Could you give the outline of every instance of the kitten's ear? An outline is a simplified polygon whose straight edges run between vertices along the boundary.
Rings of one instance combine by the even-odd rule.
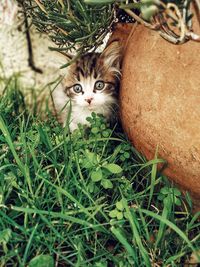
[[[104,64],[108,67],[115,67],[119,69],[120,68],[121,54],[121,47],[119,42],[118,41],[114,41],[109,44],[108,45],[104,50],[101,55],[102,60],[103,58]]]

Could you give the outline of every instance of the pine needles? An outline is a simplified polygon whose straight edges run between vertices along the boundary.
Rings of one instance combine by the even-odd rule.
[[[93,6],[87,5],[83,0],[58,1],[54,0],[36,1],[30,0],[32,1],[23,1],[24,8],[32,18],[32,21],[40,32],[44,32],[48,34],[57,47],[52,48],[52,49],[66,53],[73,51],[76,47],[76,53],[78,54],[83,53],[92,48],[99,46],[103,41],[106,34],[110,31],[114,18],[114,10],[111,5],[101,6]]]

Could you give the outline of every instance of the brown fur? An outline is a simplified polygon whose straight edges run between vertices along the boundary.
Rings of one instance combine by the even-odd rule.
[[[117,93],[116,87],[118,89],[119,78],[114,71],[109,71],[109,66],[105,65],[104,59],[106,55],[104,56],[103,56],[99,53],[89,53],[81,57],[74,63],[70,66],[68,70],[69,72],[66,78],[65,79],[65,91],[67,95],[71,98],[73,98],[74,92],[70,90],[74,84],[78,83],[83,79],[89,77],[87,76],[92,76],[96,79],[99,80],[103,80],[106,84],[104,91],[107,94],[113,93],[115,88],[115,93]]]
[[[76,128],[78,123],[87,124],[86,118],[93,112],[99,113],[105,116],[109,120],[113,118],[117,110],[117,96],[120,72],[120,50],[118,42],[113,42],[101,53],[89,53],[79,58],[66,69],[66,74],[61,84],[61,87],[57,88],[53,94],[56,108],[58,112],[61,111],[63,125],[65,123],[67,114],[69,113],[67,106],[63,111],[62,107],[71,100],[72,109],[70,129],[73,130]],[[99,88],[97,82],[101,84]]]

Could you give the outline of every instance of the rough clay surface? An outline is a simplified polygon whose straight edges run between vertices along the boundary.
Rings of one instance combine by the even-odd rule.
[[[165,174],[184,189],[189,190],[192,194],[196,206],[200,211],[200,74],[200,44],[191,41],[181,45],[173,45],[162,39],[157,33],[147,29],[142,26],[138,26],[132,33],[125,55],[123,66],[123,70],[120,100],[121,104],[121,113],[123,126],[129,137],[139,151],[146,155],[148,159],[154,158],[157,145],[159,157],[168,160],[168,166],[165,170]]]

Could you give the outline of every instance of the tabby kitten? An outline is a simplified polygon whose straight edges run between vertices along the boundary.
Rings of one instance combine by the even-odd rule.
[[[60,120],[64,127],[70,111],[70,122],[69,126],[71,131],[75,130],[78,126],[79,123],[88,125],[86,118],[90,116],[92,112],[104,115],[107,120],[111,120],[115,115],[117,106],[117,94],[119,82],[120,70],[120,47],[118,42],[115,41],[108,45],[102,53],[88,53],[69,66],[63,79],[60,86],[55,89],[52,94],[55,108]]]

